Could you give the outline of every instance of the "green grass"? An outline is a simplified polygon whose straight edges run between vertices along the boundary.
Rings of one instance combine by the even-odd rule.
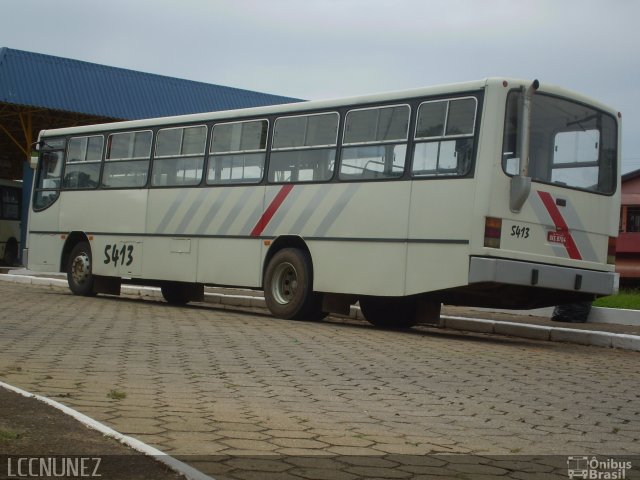
[[[126,398],[127,394],[114,389],[112,389],[107,395],[108,398],[115,400],[121,400],[125,398]]]
[[[0,442],[11,442],[9,441],[15,440],[19,438],[19,434],[10,430],[7,430],[0,428]]]
[[[640,290],[633,289],[631,290],[621,290],[618,294],[597,299],[592,306],[601,307],[640,310]]]

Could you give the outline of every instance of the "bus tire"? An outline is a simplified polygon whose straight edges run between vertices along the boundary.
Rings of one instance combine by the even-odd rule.
[[[17,260],[18,256],[18,244],[16,239],[12,237],[6,242],[4,254],[3,258],[3,262],[8,266],[14,266]]]
[[[181,306],[185,305],[191,301],[191,295],[188,286],[179,282],[166,282],[161,285],[161,293],[166,302],[175,306]]]
[[[285,319],[308,320],[321,320],[325,315],[321,307],[321,295],[313,291],[312,266],[311,258],[306,251],[295,248],[284,248],[276,253],[269,262],[266,269],[264,279],[264,294],[267,307],[274,316]]]
[[[76,295],[87,296],[95,296],[96,294],[93,289],[94,278],[92,272],[92,259],[91,248],[88,242],[82,241],[75,245],[70,254],[67,263],[67,278],[70,290]]]
[[[359,301],[361,310],[366,320],[373,325],[379,328],[388,329],[407,329],[413,327],[418,323],[417,314],[417,305],[415,299],[410,297],[385,297],[368,296],[364,297],[360,297]]]

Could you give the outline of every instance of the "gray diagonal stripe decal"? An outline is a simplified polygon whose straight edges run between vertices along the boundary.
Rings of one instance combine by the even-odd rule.
[[[156,233],[164,233],[167,227],[172,220],[176,213],[180,205],[186,197],[190,189],[181,189],[178,194],[176,198],[171,205],[165,214],[163,218],[156,229]]]
[[[184,216],[180,224],[177,228],[177,232],[181,233],[186,232],[187,227],[193,218],[194,214],[201,208],[203,200],[210,193],[207,188],[202,188],[194,201],[190,205],[188,210]]]
[[[312,214],[317,208],[319,204],[326,195],[330,190],[330,188],[320,187],[316,192],[311,199],[305,206],[303,210],[295,221],[291,228],[291,232],[301,232],[304,227],[308,222],[312,216]]]
[[[228,231],[232,224],[237,218],[239,213],[251,195],[253,190],[253,186],[245,188],[240,197],[234,203],[233,201],[233,206],[227,215],[222,224],[216,233],[218,234],[225,235],[231,233]]]
[[[220,210],[222,206],[231,192],[231,188],[223,188],[221,192],[208,211],[197,230],[197,234],[201,235],[204,234],[211,223]]]
[[[360,184],[351,184],[342,192],[333,206],[323,220],[314,233],[314,236],[322,237],[326,235],[329,229],[347,205],[356,192],[360,188]]]

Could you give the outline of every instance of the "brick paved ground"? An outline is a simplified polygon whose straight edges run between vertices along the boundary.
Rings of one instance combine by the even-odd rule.
[[[24,389],[56,399],[112,427],[174,455],[226,455],[232,461],[240,455],[256,456],[256,462],[267,462],[272,454],[298,459],[297,470],[314,467],[316,474],[341,471],[348,480],[358,468],[386,468],[392,454],[403,454],[404,462],[420,463],[415,456],[440,453],[467,453],[477,455],[507,455],[640,454],[640,353],[418,328],[410,332],[384,332],[359,322],[334,319],[320,323],[283,321],[262,314],[216,309],[210,306],[170,307],[158,301],[108,297],[78,298],[63,290],[0,283],[0,294],[4,300],[0,315],[0,379]],[[474,475],[502,475],[506,466],[495,464],[474,466]],[[414,465],[412,475],[422,472],[443,473],[440,456],[428,465]],[[465,471],[465,456],[457,456],[457,462],[445,461],[450,475]],[[549,471],[543,461],[516,478],[539,478],[539,473]],[[202,468],[218,475],[233,468],[227,466],[221,471],[210,465]],[[280,468],[257,463],[257,471]],[[352,459],[347,472],[343,459]],[[274,472],[278,478],[287,478],[282,471]],[[318,455],[338,456],[336,460]]]

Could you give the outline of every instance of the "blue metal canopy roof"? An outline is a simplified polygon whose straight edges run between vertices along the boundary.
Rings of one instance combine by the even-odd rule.
[[[0,103],[21,105],[121,119],[137,119],[280,104],[302,101],[298,99],[146,73],[59,57],[0,47]]]

